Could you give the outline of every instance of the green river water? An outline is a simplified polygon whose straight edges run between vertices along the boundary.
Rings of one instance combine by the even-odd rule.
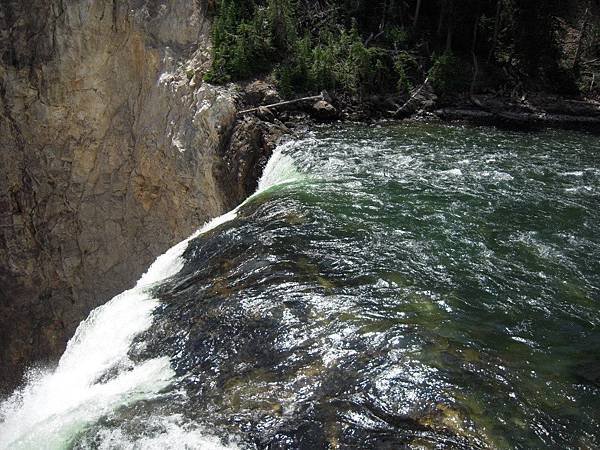
[[[240,448],[299,449],[340,448],[575,448],[600,448],[600,138],[591,134],[561,131],[527,133],[435,124],[406,123],[371,126],[351,124],[320,127],[280,147],[267,168],[257,194],[155,264],[148,277],[155,304],[145,298],[146,284],[118,297],[84,323],[55,374],[42,376],[23,396],[4,405],[8,441],[33,449],[31,442],[51,442],[48,448],[220,448],[221,444]],[[41,413],[39,405],[52,404],[55,397],[70,406]],[[114,337],[114,329],[133,328]]]

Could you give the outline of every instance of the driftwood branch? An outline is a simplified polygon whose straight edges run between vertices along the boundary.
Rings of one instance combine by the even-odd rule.
[[[328,97],[325,91],[320,94],[315,96],[304,97],[297,99],[275,103],[274,104],[264,105],[257,107],[244,110],[238,112],[238,115],[241,115],[258,111],[263,108],[267,108],[268,109],[295,104],[300,102],[309,101],[326,100]]]
[[[429,75],[424,81],[422,85],[417,89],[414,92],[408,100],[400,107],[394,112],[392,114],[395,116],[405,111],[406,109],[411,103],[419,94],[422,90],[429,82]]]

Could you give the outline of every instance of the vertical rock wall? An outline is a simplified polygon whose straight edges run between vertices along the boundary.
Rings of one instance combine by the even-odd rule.
[[[14,387],[28,363],[58,356],[79,322],[90,310],[132,285],[154,258],[232,202],[218,185],[221,146],[235,119],[235,105],[230,91],[202,84],[200,73],[208,66],[208,21],[204,1],[132,0],[4,0],[0,8],[0,393]]]

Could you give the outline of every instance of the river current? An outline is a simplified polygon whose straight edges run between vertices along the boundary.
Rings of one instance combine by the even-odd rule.
[[[256,193],[235,210],[211,222],[158,259],[136,286],[93,312],[80,326],[56,369],[31,371],[28,383],[0,405],[0,448],[97,449],[195,448],[598,448],[600,444],[600,142],[595,135],[561,131],[522,133],[494,129],[414,123],[410,124],[326,126],[281,145],[269,162]]]

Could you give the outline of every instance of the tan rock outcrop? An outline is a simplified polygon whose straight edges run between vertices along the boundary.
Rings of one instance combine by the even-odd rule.
[[[202,84],[201,74],[208,64],[209,25],[202,1],[132,0],[8,0],[0,5],[0,242],[0,392],[12,388],[28,363],[58,356],[81,319],[93,308],[132,285],[155,257],[232,203],[218,184],[221,148],[234,122],[236,110],[231,90]]]

